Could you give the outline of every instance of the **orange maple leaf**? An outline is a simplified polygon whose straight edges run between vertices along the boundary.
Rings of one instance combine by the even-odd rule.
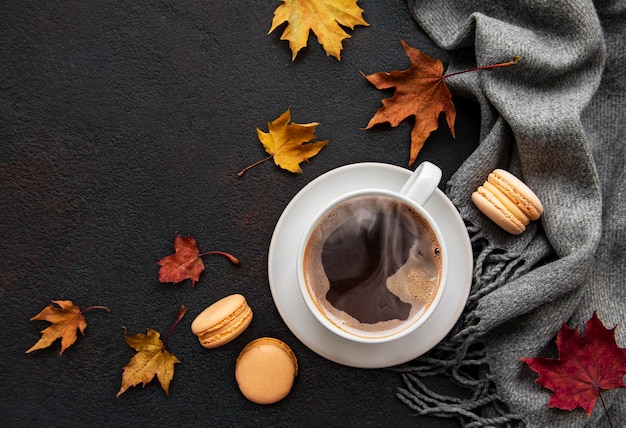
[[[29,320],[43,320],[53,323],[45,329],[41,331],[42,335],[41,339],[34,345],[25,352],[27,353],[48,347],[57,339],[61,338],[61,349],[59,354],[61,354],[77,340],[77,329],[83,334],[87,326],[83,313],[91,309],[97,308],[110,310],[103,306],[93,306],[81,311],[79,307],[73,304],[73,302],[68,300],[53,300],[52,302],[58,306],[49,305],[40,312]]]
[[[442,62],[432,58],[401,40],[402,45],[411,63],[410,68],[404,71],[380,72],[365,76],[377,89],[383,89],[396,88],[393,97],[382,100],[383,107],[378,110],[368,123],[366,130],[377,124],[388,123],[393,127],[397,126],[405,119],[411,116],[415,116],[415,122],[411,134],[411,144],[409,166],[413,164],[430,133],[438,128],[438,119],[441,112],[445,114],[448,126],[453,136],[456,113],[451,94],[444,82]]]
[[[369,26],[362,16],[363,10],[357,6],[357,0],[283,0],[282,4],[275,10],[271,28],[268,34],[285,22],[289,23],[281,36],[281,40],[288,40],[292,54],[292,61],[296,59],[297,54],[307,43],[310,30],[314,33],[327,54],[340,60],[340,53],[342,49],[342,41],[350,36],[341,26],[353,29],[356,25]]]
[[[314,156],[329,142],[328,140],[311,142],[315,137],[314,132],[319,123],[315,122],[304,124],[299,124],[291,122],[290,109],[286,109],[288,110],[275,120],[268,123],[268,132],[264,132],[257,128],[257,135],[269,156],[243,169],[237,174],[241,176],[249,169],[263,162],[273,158],[276,165],[293,173],[302,173],[300,163],[309,159]]]
[[[186,279],[191,279],[193,287],[199,279],[201,273],[205,268],[204,264],[201,257],[211,254],[217,254],[225,256],[234,264],[239,264],[239,260],[231,254],[219,251],[210,251],[201,254],[194,238],[188,236],[187,238],[177,235],[174,240],[175,253],[161,259],[158,263],[161,267],[159,271],[159,282],[170,282],[175,284],[183,281]]]
[[[183,317],[187,308],[182,304],[176,320],[169,330],[164,341],[160,340],[160,333],[152,329],[148,328],[146,334],[139,333],[134,336],[128,336],[124,333],[126,343],[137,352],[124,368],[121,387],[115,396],[118,397],[130,387],[138,385],[140,382],[144,386],[153,380],[156,376],[166,394],[169,395],[169,387],[174,374],[174,365],[181,362],[177,357],[166,349],[168,339],[173,329]]]

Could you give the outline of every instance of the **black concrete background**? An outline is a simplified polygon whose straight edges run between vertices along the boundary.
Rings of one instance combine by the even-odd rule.
[[[418,417],[393,394],[402,382],[394,371],[349,368],[323,359],[300,343],[285,326],[273,303],[267,276],[267,251],[275,223],[292,197],[307,183],[331,169],[356,162],[374,161],[407,166],[411,121],[396,128],[385,126],[362,130],[388,93],[378,91],[359,74],[408,68],[408,61],[400,44],[400,38],[441,60],[446,58],[415,25],[403,0],[360,1],[370,27],[357,27],[345,42],[341,61],[328,57],[314,38],[292,63],[288,42],[279,40],[283,27],[268,36],[273,13],[280,1],[54,1],[8,0],[0,8],[0,372],[0,412],[3,426],[458,426],[457,421]],[[258,406],[243,399],[234,380],[235,357],[246,343],[260,336],[274,336],[291,345],[299,360],[300,372],[290,396],[273,406]],[[263,129],[290,106],[295,123],[320,122],[316,135],[331,142],[295,176],[267,162],[238,177],[238,170],[266,155],[254,129]],[[157,381],[130,389],[117,399],[123,369],[135,352],[124,343],[124,327],[132,336],[151,327],[165,335],[182,302],[190,309],[170,338],[168,349],[180,359],[167,397]],[[204,350],[189,330],[193,318],[210,303],[235,291],[246,295],[256,317],[244,335],[220,349]],[[455,140],[443,125],[430,138],[417,159],[441,165],[446,181],[477,144],[479,116],[473,103],[455,97],[458,114]],[[29,320],[54,299],[70,299],[79,306],[106,305],[112,312],[88,311],[86,333],[60,357],[60,344],[25,355],[49,323]],[[158,259],[172,253],[176,233],[195,237],[202,251],[217,249],[231,252],[242,260],[237,268],[221,257],[205,257],[206,269],[194,289],[189,281],[176,285],[158,283]]]

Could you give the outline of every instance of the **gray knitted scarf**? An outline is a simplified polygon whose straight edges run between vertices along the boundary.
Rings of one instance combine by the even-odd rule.
[[[524,0],[501,2],[491,0],[409,0],[409,9],[418,23],[439,46],[450,52],[448,72],[507,61],[518,54],[523,59],[513,67],[459,75],[446,80],[453,93],[478,101],[481,111],[480,145],[449,181],[447,192],[467,223],[474,249],[474,277],[468,305],[452,332],[433,351],[399,368],[405,383],[397,396],[417,413],[458,418],[467,426],[592,427],[609,425],[603,408],[598,403],[589,419],[581,408],[570,412],[547,407],[551,392],[535,383],[536,376],[519,357],[557,357],[553,339],[564,321],[570,326],[583,325],[595,312],[609,329],[617,324],[617,345],[626,346],[625,223],[624,173],[626,156],[625,73],[626,1],[620,0]],[[520,236],[508,235],[484,217],[471,203],[470,196],[494,168],[506,168],[527,183],[544,203],[544,215]],[[626,425],[626,390],[603,391],[613,426]],[[434,374],[448,374],[453,380],[458,396],[431,390],[423,380]]]

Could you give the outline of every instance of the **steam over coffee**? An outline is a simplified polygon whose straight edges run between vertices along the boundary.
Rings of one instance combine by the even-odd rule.
[[[438,290],[442,272],[442,262],[437,237],[427,220],[410,206],[393,198],[382,196],[361,196],[341,203],[329,211],[314,227],[305,246],[303,262],[303,273],[309,294],[326,318],[343,329],[361,336],[378,336],[392,334],[409,325],[428,309]]]

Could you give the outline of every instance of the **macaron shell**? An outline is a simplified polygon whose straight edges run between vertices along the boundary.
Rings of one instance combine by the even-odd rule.
[[[530,220],[535,220],[539,218],[543,211],[542,205],[539,199],[533,191],[524,183],[518,178],[509,172],[502,169],[496,169],[489,175],[488,180],[507,196],[527,215]]]
[[[216,302],[207,308],[196,317],[191,326],[192,332],[197,335],[202,346],[206,348],[214,348],[225,344],[231,341],[241,334],[250,324],[252,320],[253,314],[251,309],[248,305],[246,299],[241,294],[235,294],[226,297]]]
[[[521,234],[525,229],[525,225],[518,219],[491,193],[487,191],[484,187],[480,186],[477,191],[472,194],[472,200],[476,207],[501,228],[510,233],[516,235]]]
[[[286,397],[291,390],[298,371],[297,359],[290,347],[278,339],[267,337],[263,337],[253,341],[244,347],[237,359],[235,370],[236,381],[243,395],[249,400],[258,404],[271,404],[279,401]]]
[[[225,297],[213,303],[199,314],[192,323],[191,328],[194,334],[207,330],[207,329],[218,325],[226,320],[246,302],[246,300],[244,296],[240,294],[234,294]]]

